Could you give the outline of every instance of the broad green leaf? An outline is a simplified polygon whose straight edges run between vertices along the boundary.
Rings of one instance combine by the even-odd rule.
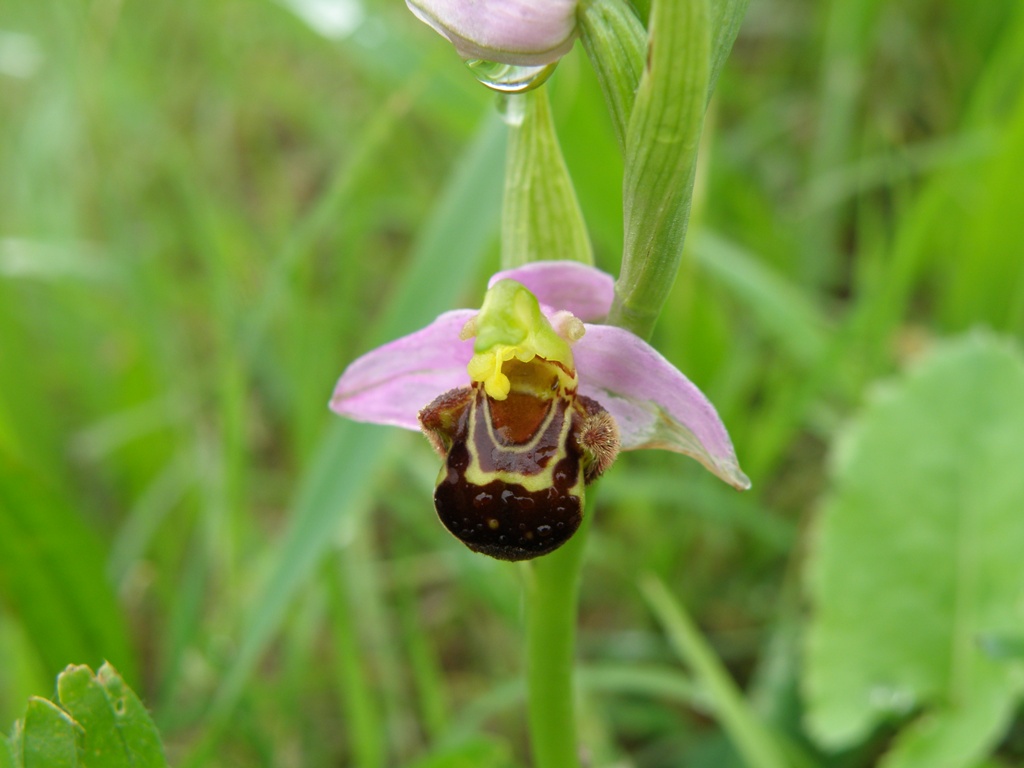
[[[159,734],[147,711],[138,698],[109,664],[104,664],[95,677],[90,667],[70,665],[57,678],[58,698],[63,709],[50,701],[36,697],[30,697],[24,718],[15,725],[13,745],[0,738],[0,768],[19,766],[26,768],[61,768],[66,765],[90,768],[167,768]]]
[[[24,768],[77,768],[82,764],[79,762],[76,741],[80,727],[70,716],[54,704],[42,698],[32,697],[28,703],[20,734],[16,734],[16,755],[19,751]]]
[[[938,345],[908,375],[878,392],[836,448],[831,492],[821,516],[806,577],[813,604],[805,672],[809,728],[820,742],[835,749],[858,742],[880,722],[921,712],[899,736],[881,765],[889,768],[968,766],[984,755],[1005,728],[1024,685],[1019,662],[986,650],[985,638],[1016,636],[1024,616],[1020,554],[1024,547],[1024,476],[1019,459],[1024,452],[1024,361],[1018,349],[987,334],[977,333]]]
[[[569,259],[593,265],[592,248],[573,185],[555,131],[546,88],[542,87],[522,94],[510,95],[504,105],[506,121],[510,124],[502,216],[502,267],[507,269],[533,261],[548,259]]]
[[[82,759],[85,765],[107,766],[114,768],[133,765],[125,752],[125,745],[119,733],[112,706],[91,669],[84,666],[69,666],[58,678],[57,687],[60,704],[82,727],[84,732],[81,745]]]
[[[58,678],[57,686],[60,703],[84,730],[81,746],[81,764],[87,768],[159,768],[166,765],[159,734],[148,713],[138,698],[109,664],[104,664],[95,677],[88,666],[69,666]]]
[[[147,768],[151,766],[161,766],[165,764],[160,736],[148,712],[138,697],[109,663],[103,663],[97,674],[97,678],[114,710],[116,721],[134,764],[139,768]]]

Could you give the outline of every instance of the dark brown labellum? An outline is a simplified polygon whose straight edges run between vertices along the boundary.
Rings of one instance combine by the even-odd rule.
[[[529,559],[549,553],[565,543],[577,530],[583,518],[584,485],[610,465],[619,446],[613,419],[593,400],[553,392],[544,398],[535,394],[513,392],[503,401],[490,399],[479,385],[445,393],[421,412],[420,420],[428,437],[445,460],[434,493],[435,509],[444,526],[472,550],[500,559],[513,561]]]
[[[548,487],[532,491],[517,483],[496,479],[481,486],[470,482],[464,477],[470,456],[465,445],[457,443],[449,454],[444,475],[434,493],[435,508],[441,521],[450,532],[473,550],[503,560],[524,560],[548,553],[565,543],[579,527],[583,512],[581,495],[574,494],[579,474],[579,458],[564,457],[555,468],[556,483]]]

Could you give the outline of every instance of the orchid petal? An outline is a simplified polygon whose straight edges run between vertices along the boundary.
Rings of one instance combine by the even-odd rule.
[[[570,50],[574,42],[577,0],[407,0],[407,4],[415,15],[453,43],[461,56],[467,59],[481,59],[515,65],[537,66],[554,62]]]
[[[586,325],[586,333],[573,350],[581,380],[579,393],[594,399],[616,418],[623,450],[658,448],[683,453],[696,459],[718,477],[741,490],[750,487],[750,481],[740,469],[730,438],[714,407],[697,387],[650,345],[630,332],[613,326]]]
[[[421,428],[417,416],[420,410],[438,396],[450,390],[470,385],[466,367],[473,354],[473,341],[459,339],[460,332],[467,321],[477,314],[472,310],[455,310],[443,314],[424,328],[370,351],[350,364],[339,379],[330,402],[330,408],[337,413],[357,421],[391,425],[417,431]]]
[[[538,300],[541,305],[552,310],[567,310],[583,321],[595,321],[603,319],[610,310],[614,296],[614,280],[609,274],[578,261],[532,261],[523,266],[499,272],[490,279],[489,288],[502,279],[512,279],[526,287]]]

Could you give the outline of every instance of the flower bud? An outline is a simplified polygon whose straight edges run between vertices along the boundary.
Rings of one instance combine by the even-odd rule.
[[[572,48],[576,31],[576,0],[406,0],[415,15],[451,41],[464,59],[477,59],[519,66],[542,66],[556,61]]]

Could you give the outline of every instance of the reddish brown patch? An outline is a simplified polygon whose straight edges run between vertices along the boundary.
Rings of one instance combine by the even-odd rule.
[[[519,445],[529,442],[536,434],[550,411],[552,401],[542,399],[530,394],[511,392],[504,401],[489,400],[491,419],[497,441],[503,445]]]

